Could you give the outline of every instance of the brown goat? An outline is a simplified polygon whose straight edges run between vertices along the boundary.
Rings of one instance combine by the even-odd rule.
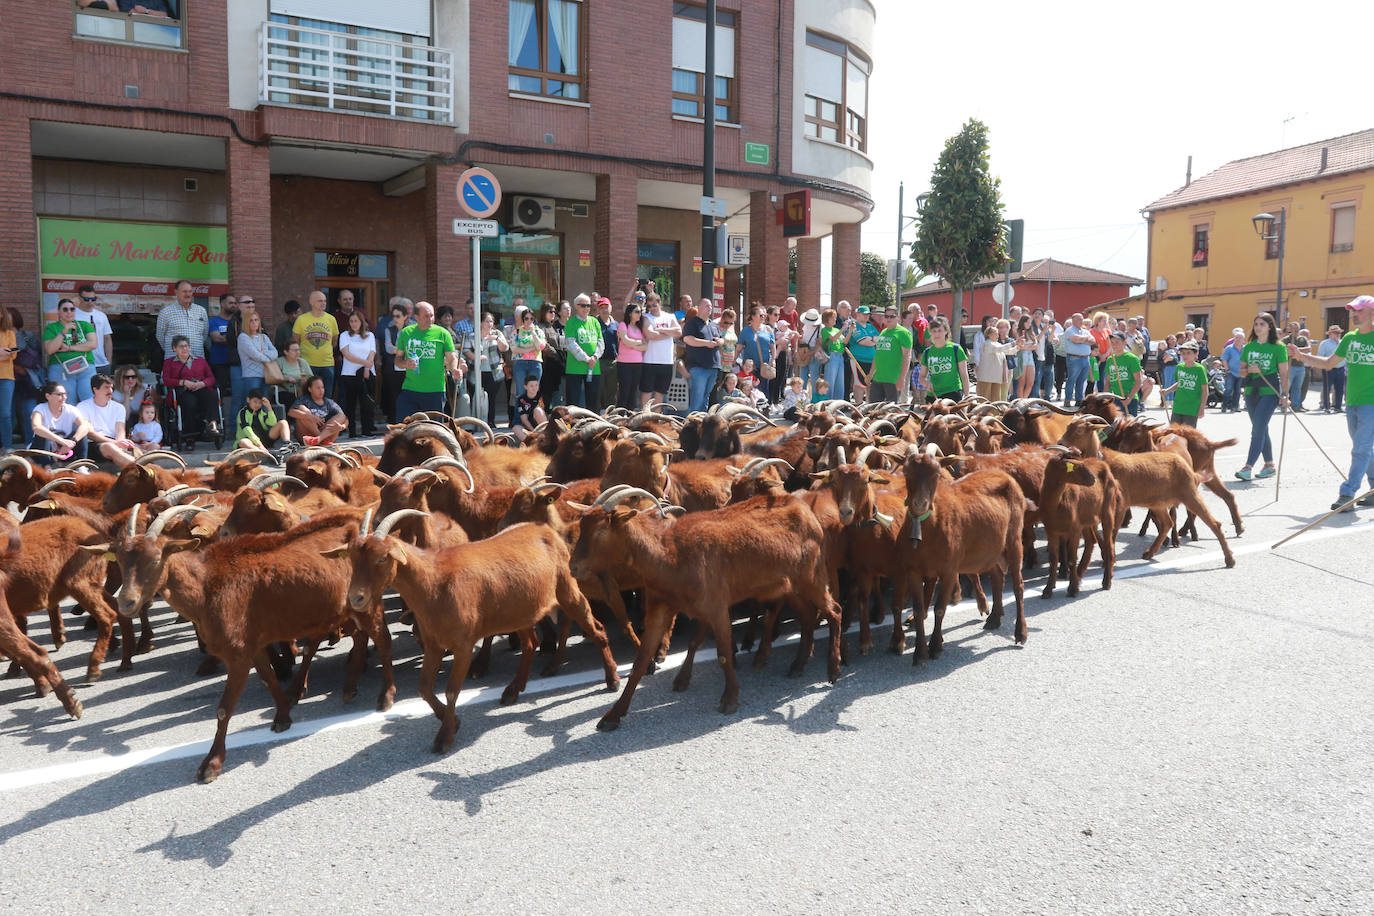
[[[1035,528],[1040,521],[1039,504],[1045,466],[1051,454],[1040,445],[1019,445],[1005,451],[990,455],[978,454],[964,456],[955,461],[946,462],[955,477],[981,470],[998,470],[1010,474],[1020,487],[1023,495],[1030,505],[1024,514],[1022,543],[1025,568],[1030,569],[1036,565]]]
[[[319,553],[356,534],[360,525],[331,518],[313,519],[286,532],[228,538],[201,548],[201,541],[164,538],[159,525],[164,513],[142,536],[128,530],[109,544],[94,549],[113,552],[125,581],[118,600],[123,613],[134,613],[164,589],[171,608],[194,624],[208,651],[223,661],[228,673],[218,708],[216,734],[210,750],[196,771],[199,782],[214,781],[224,765],[228,724],[252,668],[258,672],[276,703],[273,731],[283,731],[291,725],[290,708],[308,673],[309,657],[305,658],[289,692],[280,687],[266,650],[272,643],[321,638],[351,622],[377,644],[384,680],[376,709],[388,710],[394,700],[390,637],[379,603],[353,609],[346,598],[349,568],[345,562],[323,558]],[[366,660],[353,652],[344,697],[349,700]]]
[[[0,654],[8,657],[20,666],[33,680],[41,697],[53,691],[72,718],[81,718],[82,704],[72,693],[68,685],[44,649],[35,643],[19,628],[17,619],[11,611],[6,600],[8,583],[6,570],[17,560],[21,551],[21,537],[19,527],[9,513],[0,510],[0,600]]]
[[[692,653],[708,629],[713,634],[726,682],[719,709],[728,714],[739,707],[729,606],[751,598],[760,601],[791,600],[801,620],[802,642],[789,673],[798,676],[812,651],[817,615],[825,617],[831,637],[828,672],[832,684],[840,675],[839,615],[824,577],[824,535],[811,509],[794,499],[775,506],[768,497],[760,497],[727,509],[694,513],[672,522],[658,517],[656,509],[641,514],[617,504],[614,496],[586,513],[572,560],[572,572],[581,578],[611,571],[623,562],[645,582],[645,633],[623,694],[597,725],[601,731],[617,728],[671,621],[679,612],[702,622],[686,661],[674,682],[674,690],[685,690],[690,682]]]
[[[1048,445],[1056,443],[1063,434],[1074,411],[1066,410],[1043,399],[1017,399],[1004,412],[1000,420],[1011,432],[1005,440],[1008,444],[1029,444]]]
[[[34,454],[52,455],[25,449],[17,449],[0,458],[0,506],[7,506],[11,501],[23,506],[41,489],[56,480],[71,480],[70,484],[63,484],[72,495],[88,498],[100,499],[115,481],[114,475],[102,472],[79,474],[70,466],[51,471],[36,466],[24,456]]]
[[[1102,590],[1110,589],[1114,567],[1117,520],[1125,510],[1124,500],[1110,468],[1104,461],[1084,458],[1075,450],[1056,445],[1047,448],[1054,454],[1046,466],[1042,492],[1040,517],[1046,531],[1049,573],[1041,598],[1051,597],[1058,580],[1060,562],[1067,564],[1069,579],[1067,595],[1078,595],[1082,577],[1089,564],[1094,542],[1100,547],[1103,559]],[[1080,540],[1085,544],[1081,562],[1077,559]]]
[[[546,526],[518,525],[480,542],[427,551],[387,535],[393,516],[383,520],[375,533],[354,534],[345,546],[326,551],[327,556],[349,558],[351,571],[347,602],[358,614],[379,604],[384,589],[393,585],[414,614],[424,636],[424,653],[418,690],[442,723],[431,748],[438,754],[449,749],[459,724],[455,708],[475,643],[486,636],[514,631],[520,633],[522,656],[517,675],[501,696],[502,705],[514,703],[526,684],[535,653],[534,626],[556,607],[574,620],[601,651],[607,688],[613,690],[620,682],[607,637],[569,571],[569,550],[559,535]],[[445,650],[454,652],[444,705],[439,702],[433,689]]]

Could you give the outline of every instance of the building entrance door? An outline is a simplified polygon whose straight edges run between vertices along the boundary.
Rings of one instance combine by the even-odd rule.
[[[339,311],[340,297],[347,293],[351,294],[355,309],[361,310],[366,317],[369,330],[375,328],[379,315],[386,307],[390,294],[388,281],[351,279],[347,280],[335,279],[323,279],[317,281],[320,289],[327,295],[327,311],[334,314]]]
[[[340,296],[347,292],[352,295],[355,309],[359,309],[367,318],[369,328],[374,328],[391,295],[391,257],[388,253],[371,252],[315,251],[315,283],[327,296],[327,311],[338,312]]]

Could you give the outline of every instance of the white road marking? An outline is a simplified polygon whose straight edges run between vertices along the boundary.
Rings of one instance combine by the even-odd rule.
[[[0,793],[68,780],[112,774],[144,765],[203,756],[211,748],[209,739],[108,755],[0,774]],[[231,750],[382,723],[388,720],[432,717],[432,711],[424,700],[415,698],[396,703],[389,712],[352,712],[294,724],[287,732],[274,733],[267,726],[229,734],[226,747]],[[1220,550],[1188,551],[1180,548],[1161,561],[1140,561],[1116,568],[1115,579],[1137,578],[1205,564],[1220,564],[1224,558]],[[530,695],[602,683],[604,676],[600,669],[592,668],[582,671],[531,680],[522,695]],[[1374,529],[1374,520],[1338,528],[1318,529],[1303,536],[1302,543],[1331,539]],[[465,687],[458,698],[459,707],[498,698],[505,685]],[[1236,557],[1270,551],[1268,539],[1232,549]],[[670,655],[658,669],[660,673],[679,668],[687,656],[685,650]],[[797,641],[800,634],[793,633],[776,641],[775,647]],[[630,663],[618,666],[622,677],[629,675]],[[816,634],[818,646],[829,638],[825,633]],[[877,630],[889,625],[885,623],[873,626]]]

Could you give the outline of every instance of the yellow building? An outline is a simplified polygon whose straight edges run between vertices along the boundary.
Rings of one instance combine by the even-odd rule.
[[[1286,220],[1282,300],[1284,316],[1304,323],[1318,338],[1331,323],[1349,328],[1344,304],[1360,293],[1374,293],[1374,216],[1363,204],[1363,193],[1374,181],[1374,128],[1344,136],[1230,162],[1148,205],[1143,212],[1149,227],[1145,313],[1152,334],[1158,337],[1191,323],[1212,328],[1209,339],[1221,342],[1235,326],[1249,329],[1256,314],[1267,311],[1279,318],[1276,296],[1278,243],[1261,239],[1251,220],[1263,211]]]

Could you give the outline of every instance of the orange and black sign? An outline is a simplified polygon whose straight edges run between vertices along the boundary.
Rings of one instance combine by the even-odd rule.
[[[783,205],[780,215],[784,237],[804,237],[810,234],[811,193],[809,189],[787,193],[783,197]]]

